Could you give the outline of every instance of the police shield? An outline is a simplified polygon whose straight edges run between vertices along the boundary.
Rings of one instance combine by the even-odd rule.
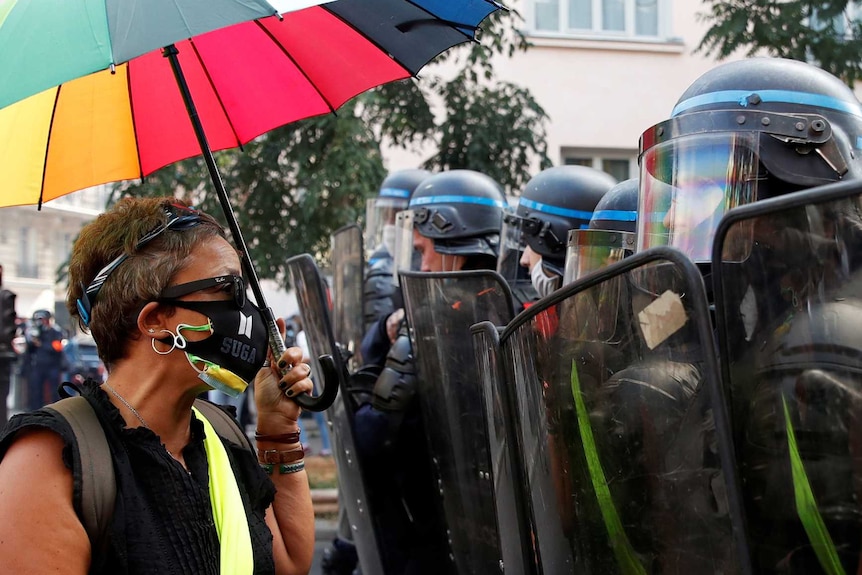
[[[492,471],[491,475],[504,572],[513,575],[539,573],[534,551],[526,491],[522,488],[525,483],[520,463],[523,457],[516,439],[518,435],[515,417],[513,392],[502,372],[502,359],[499,346],[499,332],[501,328],[486,320],[471,327],[473,345],[481,386]]]
[[[470,328],[475,323],[486,320],[498,325],[506,325],[513,315],[511,293],[503,278],[493,271],[428,273],[401,272],[406,312],[419,368],[419,400],[430,450],[435,463],[452,557],[459,574],[485,574],[500,572],[502,557],[494,499],[491,461],[480,379],[472,347]]]
[[[307,338],[313,374],[321,374],[329,362],[334,369],[330,370],[338,380],[338,394],[335,401],[326,411],[331,431],[338,478],[340,503],[346,507],[352,535],[363,571],[367,573],[383,573],[380,550],[373,523],[373,510],[369,508],[369,499],[360,462],[357,457],[353,432],[353,413],[345,391],[346,369],[333,335],[325,288],[316,264],[310,255],[304,254],[287,259],[287,267],[294,287]]]
[[[724,413],[717,401],[718,371],[704,285],[695,265],[674,249],[655,248],[603,269],[549,295],[515,318],[499,337],[507,387],[514,391],[518,438],[523,456],[521,466],[542,573],[731,573],[739,571],[730,511],[734,488],[721,464],[728,462],[730,442],[718,433]]]
[[[745,528],[753,571],[760,573],[857,573],[862,565],[862,446],[862,213],[862,184],[856,181],[817,188],[738,208],[725,216],[716,234],[713,259],[717,319],[722,369],[746,520]]]
[[[332,291],[333,309],[333,329],[335,341],[342,349],[352,372],[362,365],[360,345],[364,330],[363,321],[363,288],[364,260],[361,228],[354,223],[338,229],[331,236]]]

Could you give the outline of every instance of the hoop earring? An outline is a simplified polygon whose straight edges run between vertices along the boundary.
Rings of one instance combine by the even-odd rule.
[[[169,330],[165,329],[161,329],[159,333],[168,333],[172,338],[172,343],[170,348],[166,351],[159,351],[155,346],[156,339],[154,337],[151,341],[151,345],[154,352],[160,355],[166,355],[171,353],[174,349],[178,347],[178,336]]]

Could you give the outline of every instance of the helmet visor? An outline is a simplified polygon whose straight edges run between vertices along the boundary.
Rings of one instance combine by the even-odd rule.
[[[401,210],[396,214],[394,226],[395,230],[393,260],[393,274],[392,276],[395,286],[400,284],[399,272],[419,269],[413,265],[415,260],[414,255],[413,239],[414,219],[415,215],[413,210]]]
[[[510,284],[516,280],[529,279],[529,271],[519,263],[525,247],[523,233],[521,225],[523,219],[512,213],[506,213],[503,218],[503,222],[501,230],[500,251],[497,268],[497,272]]]
[[[711,133],[693,134],[659,143],[643,152],[640,163],[641,169],[638,223],[637,252],[656,246],[670,246],[680,250],[696,262],[710,262],[713,236],[719,222],[726,211],[735,207],[755,201],[758,197],[758,181],[760,177],[758,150],[759,133]]]
[[[610,264],[615,263],[632,254],[635,246],[635,234],[630,232],[623,232],[599,230],[570,230],[569,235],[563,279],[563,285],[571,283]]]
[[[366,223],[364,240],[366,248],[366,257],[370,259],[371,254],[383,247],[391,254],[394,248],[393,243],[393,237],[396,214],[406,208],[407,203],[406,199],[385,197],[367,199],[366,206]]]

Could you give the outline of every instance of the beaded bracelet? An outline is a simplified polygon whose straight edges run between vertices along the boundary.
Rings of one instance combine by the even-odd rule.
[[[279,464],[279,474],[283,475],[297,473],[305,468],[305,462],[301,460],[295,463],[283,464]],[[261,464],[261,466],[267,475],[273,475],[274,464]]]

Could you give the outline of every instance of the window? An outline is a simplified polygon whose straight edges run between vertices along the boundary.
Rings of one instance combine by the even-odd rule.
[[[38,278],[37,250],[35,230],[29,227],[19,228],[19,243],[18,266],[17,275],[22,278]]]
[[[578,165],[590,167],[603,171],[609,174],[618,181],[622,181],[637,176],[637,162],[635,152],[630,155],[624,152],[609,152],[603,153],[599,152],[593,153],[591,152],[563,151],[563,163],[566,165]]]
[[[658,37],[662,35],[660,15],[668,11],[669,0],[528,0],[532,5],[527,24],[535,31],[542,32],[560,33],[570,35],[600,35],[618,37]]]

